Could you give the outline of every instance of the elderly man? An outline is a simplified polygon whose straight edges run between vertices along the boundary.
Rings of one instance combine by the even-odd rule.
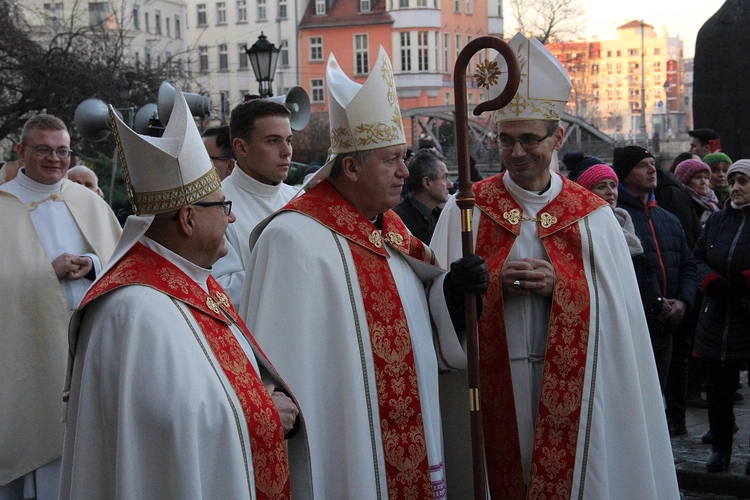
[[[231,174],[236,164],[234,153],[232,149],[232,143],[230,133],[230,129],[228,125],[222,125],[217,127],[209,127],[203,131],[202,138],[205,147],[219,176],[222,181]]]
[[[61,493],[62,498],[196,498],[257,499],[280,498],[311,498],[308,469],[300,462],[297,475],[290,478],[285,437],[293,433],[299,407],[240,319],[221,288],[210,275],[211,265],[226,253],[224,231],[234,220],[231,201],[226,200],[216,171],[200,140],[200,135],[181,93],[177,90],[171,118],[161,138],[143,137],[130,130],[110,109],[121,159],[126,168],[130,198],[136,215],[129,218],[111,264],[86,295],[70,326],[71,353],[66,391],[69,395]],[[292,439],[305,448],[304,431]]]
[[[14,179],[0,186],[0,268],[0,284],[5,292],[0,307],[2,322],[2,347],[0,351],[0,499],[14,499],[32,495],[40,499],[57,498],[64,426],[60,422],[61,389],[64,378],[67,353],[67,326],[71,313],[77,306],[96,275],[108,261],[120,235],[120,228],[111,210],[99,196],[65,178],[70,162],[70,138],[66,125],[56,116],[41,114],[29,119],[24,126],[17,152],[24,165]]]
[[[484,310],[479,325],[479,373],[488,483],[492,498],[514,499],[531,498],[621,498],[678,499],[679,494],[657,377],[635,275],[630,260],[625,238],[612,212],[603,200],[549,169],[565,135],[558,122],[572,87],[564,68],[542,44],[519,33],[509,42],[524,69],[518,91],[510,105],[494,114],[504,172],[473,185],[476,201],[473,230],[477,252],[486,259],[490,274],[490,288],[483,296]],[[459,418],[446,418],[446,465],[450,495],[472,491],[465,483],[472,473],[459,469],[470,461],[457,448],[466,449],[467,430],[455,431]],[[453,197],[446,205],[431,242],[441,263],[461,255],[461,215]],[[466,381],[456,380],[459,374],[447,375],[445,391],[450,393],[460,387],[451,410],[467,416]],[[490,87],[491,96],[504,86],[506,75],[502,72],[498,87]],[[499,57],[499,69],[505,70],[505,62]]]
[[[408,192],[407,196],[394,209],[412,234],[426,244],[429,242],[440,214],[439,205],[444,204],[448,199],[452,186],[445,163],[439,159],[435,153],[428,151],[422,151],[413,158],[409,165],[409,176],[406,181]]]
[[[91,169],[83,165],[80,165],[69,168],[67,178],[71,181],[83,186],[99,195],[99,196],[103,197],[103,193],[98,184],[98,178],[95,172]]]
[[[437,380],[438,369],[465,366],[465,357],[455,330],[462,330],[458,313],[455,328],[448,307],[459,308],[465,291],[481,293],[486,287],[486,267],[476,256],[456,262],[448,274],[433,265],[433,252],[410,233],[391,208],[398,203],[404,179],[409,175],[404,162],[406,144],[390,59],[381,46],[375,67],[363,86],[352,81],[342,71],[331,53],[327,69],[332,156],[316,177],[323,181],[285,206],[260,233],[250,259],[241,312],[299,398],[309,431],[315,496],[328,499],[445,498],[445,490]]]
[[[229,254],[218,261],[212,273],[219,283],[223,286],[234,303],[238,304],[241,297],[247,264],[250,256],[249,239],[251,233],[257,224],[284,205],[297,193],[296,189],[284,183],[291,164],[292,150],[292,131],[290,123],[290,112],[282,104],[257,99],[242,103],[232,110],[230,125],[233,149],[237,159],[237,166],[229,177],[223,181],[222,186],[227,196],[233,200],[237,221],[227,229],[226,237],[229,248]]]

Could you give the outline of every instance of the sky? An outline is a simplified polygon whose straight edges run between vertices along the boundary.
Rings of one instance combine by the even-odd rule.
[[[617,37],[616,28],[629,21],[643,19],[645,23],[652,25],[660,36],[662,26],[666,26],[670,37],[678,35],[683,42],[684,58],[694,57],[695,39],[700,28],[723,4],[725,0],[587,0],[586,26],[585,35],[590,40],[592,36],[597,35],[599,40],[611,40]],[[516,23],[512,18],[510,6],[506,1],[504,8],[506,19],[506,32]]]

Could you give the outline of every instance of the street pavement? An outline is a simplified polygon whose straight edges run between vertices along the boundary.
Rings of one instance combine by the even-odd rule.
[[[707,409],[689,408],[686,415],[687,435],[671,438],[676,469],[683,500],[750,500],[750,476],[744,474],[744,469],[750,458],[750,390],[748,386],[747,372],[741,372],[742,387],[739,392],[743,394],[745,400],[735,404],[735,415],[739,431],[735,434],[730,471],[710,474],[706,471],[705,464],[711,454],[711,445],[702,444],[701,438],[709,429]]]

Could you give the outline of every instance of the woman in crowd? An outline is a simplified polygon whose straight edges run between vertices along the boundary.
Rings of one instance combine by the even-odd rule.
[[[739,378],[739,372],[742,364],[750,359],[750,219],[750,160],[744,159],[737,162],[728,169],[729,201],[726,207],[709,217],[694,249],[694,256],[697,262],[699,284],[704,296],[696,335],[695,352],[702,358],[708,385],[707,393],[709,422],[712,436],[712,454],[706,465],[708,472],[719,472],[728,469],[731,459],[734,420],[733,397]],[[750,475],[750,462],[744,472]]]
[[[605,164],[595,164],[582,171],[576,172],[577,176],[576,182],[606,201],[612,209],[617,220],[621,226],[631,255],[648,324],[650,331],[660,319],[664,306],[668,307],[663,301],[658,283],[649,264],[639,239],[636,235],[632,220],[627,211],[616,206],[618,197],[618,177],[612,168]]]
[[[723,208],[725,203],[729,196],[729,187],[727,181],[727,172],[732,162],[729,156],[720,152],[707,154],[702,160],[711,168],[711,175],[709,180],[709,184],[711,188],[716,195],[719,201],[719,207]]]
[[[691,199],[693,208],[702,228],[710,215],[718,211],[718,207],[719,201],[714,192],[710,187],[709,182],[712,172],[710,167],[701,160],[693,159],[688,159],[677,165],[674,173],[682,185],[685,191]]]

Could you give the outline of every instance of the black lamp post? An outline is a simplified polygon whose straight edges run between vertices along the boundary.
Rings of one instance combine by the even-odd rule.
[[[670,87],[668,80],[665,80],[663,85],[665,96],[666,119],[665,134],[665,139],[669,131],[669,96],[668,94]]]
[[[273,97],[272,84],[280,51],[273,43],[269,43],[262,31],[256,42],[249,48],[245,48],[246,53],[249,58],[255,77],[259,84],[259,92],[261,98]]]

